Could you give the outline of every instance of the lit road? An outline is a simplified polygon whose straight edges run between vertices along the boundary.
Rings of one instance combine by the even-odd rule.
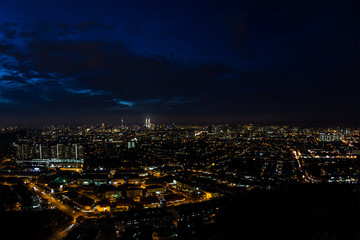
[[[4,164],[3,163],[11,161],[11,159],[7,159],[9,158],[5,159],[0,163],[0,164]]]
[[[1,166],[3,164],[7,162],[10,162],[12,160],[8,159],[4,159],[4,160],[0,162],[0,170],[1,169],[6,167],[6,165]]]
[[[351,146],[349,147],[354,147],[351,143],[351,142],[346,140],[342,138],[339,139],[345,144]]]
[[[54,240],[62,239],[66,237],[76,226],[75,219],[79,216],[84,216],[87,214],[80,211],[74,209],[64,204],[58,199],[51,195],[44,192],[40,187],[35,184],[31,182],[28,182],[30,183],[24,185],[30,188],[28,189],[44,199],[48,200],[52,205],[56,207],[61,211],[70,216],[75,220],[73,221],[68,222],[62,226],[54,233],[49,238],[49,239]]]
[[[50,240],[57,240],[65,238],[76,226],[77,224],[73,222],[69,222],[71,223],[68,223],[59,228],[59,229],[48,238]]]
[[[31,190],[44,199],[48,200],[53,206],[55,206],[61,211],[74,218],[75,218],[81,215],[85,215],[83,212],[73,209],[70,207],[64,204],[58,199],[51,195],[44,192],[43,189],[42,189],[33,183],[30,182],[27,186]]]
[[[299,166],[300,173],[301,172],[303,172],[301,166],[301,164],[299,160],[299,157],[300,151],[298,155],[297,151],[294,150],[293,152],[295,159],[296,159]]]
[[[303,174],[302,177],[303,177],[305,181],[317,182],[317,180],[312,178],[309,173],[305,170],[303,171],[301,164],[300,158],[301,154],[300,151],[295,151],[294,149],[293,153],[295,158],[296,159],[299,166],[299,169],[302,174]]]

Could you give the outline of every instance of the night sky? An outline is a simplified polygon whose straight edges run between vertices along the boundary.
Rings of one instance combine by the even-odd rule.
[[[36,1],[0,0],[0,125],[86,124],[91,123],[120,123],[122,117],[125,124],[143,123],[146,117],[151,117],[154,123],[208,123],[290,123],[359,125],[360,93],[360,4],[356,1],[235,1],[70,1]]]

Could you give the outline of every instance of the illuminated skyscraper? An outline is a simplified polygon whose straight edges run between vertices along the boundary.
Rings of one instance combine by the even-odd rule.
[[[151,125],[150,118],[146,118],[145,123],[145,127],[147,128],[151,128]]]
[[[128,144],[128,149],[132,149],[133,148],[134,150],[135,146],[135,141],[131,140],[133,141],[129,141]]]

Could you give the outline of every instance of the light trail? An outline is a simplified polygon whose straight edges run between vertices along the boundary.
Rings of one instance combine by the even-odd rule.
[[[301,168],[301,164],[299,160],[299,157],[296,151],[294,149],[293,153],[295,157],[295,159],[296,159],[299,166],[299,169],[301,173],[303,172]]]

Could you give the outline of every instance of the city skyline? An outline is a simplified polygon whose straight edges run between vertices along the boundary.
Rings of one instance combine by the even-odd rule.
[[[43,128],[0,128],[0,235],[2,239],[31,239],[42,240],[53,239],[76,240],[113,239],[123,240],[130,239],[257,239],[271,238],[303,240],[321,236],[325,239],[358,239],[360,234],[358,229],[360,157],[360,128],[283,126],[267,126],[258,124],[185,126],[157,124],[148,115],[140,125],[109,125],[104,123],[91,126],[51,126]]]
[[[189,1],[185,2],[139,1],[50,1],[18,1],[0,1],[0,101],[1,125],[41,126],[55,124],[82,124],[120,122],[124,117],[133,123],[141,123],[148,115],[158,123],[199,124],[226,123],[253,123],[319,124],[359,126],[359,76],[358,67],[360,63],[359,30],[359,3],[354,1],[330,2],[279,2],[259,1],[255,3],[228,1]]]
[[[0,0],[0,240],[98,240],[102,239],[129,240],[280,239],[305,240],[312,239],[341,240],[360,239],[360,112],[360,2],[352,0],[318,1],[290,0],[281,1],[194,0]]]

